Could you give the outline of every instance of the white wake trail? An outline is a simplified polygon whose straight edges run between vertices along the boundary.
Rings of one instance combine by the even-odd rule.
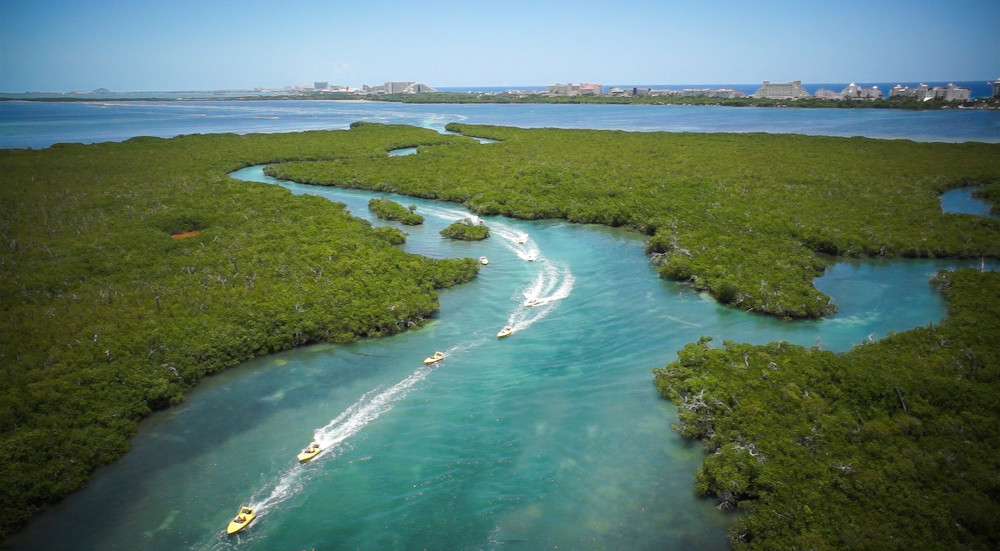
[[[390,410],[412,390],[415,385],[427,378],[431,370],[423,366],[406,378],[380,393],[377,388],[365,394],[356,402],[327,424],[314,432],[314,441],[320,444],[322,450],[311,462],[319,461],[323,456],[342,452],[344,442],[359,432],[382,415]],[[267,510],[280,504],[301,491],[305,486],[303,478],[308,472],[296,464],[282,472],[273,487],[264,487],[251,497],[251,506],[257,510],[259,516],[263,516]]]
[[[555,264],[548,261],[542,261],[543,268],[527,288],[515,295],[521,304],[509,316],[507,323],[515,332],[525,329],[534,323],[542,319],[554,310],[557,301],[569,297],[572,292],[575,279],[568,266]],[[523,296],[525,300],[521,301],[518,295]]]
[[[540,250],[535,243],[531,241],[528,233],[515,229],[500,223],[491,226],[491,232],[502,239],[501,243],[509,250],[523,260],[537,260],[540,254]]]
[[[455,221],[465,219],[469,219],[474,223],[485,223],[485,221],[473,213],[454,208],[434,206],[420,207],[416,212],[419,214],[424,214],[448,221]]]
[[[419,208],[418,213],[452,222],[464,219],[469,219],[475,224],[486,224],[490,229],[490,233],[499,237],[503,245],[521,259],[527,261],[539,260],[540,251],[536,244],[530,241],[530,237],[528,233],[513,228],[499,221],[491,221],[488,225],[485,220],[472,213],[460,209],[435,206]]]

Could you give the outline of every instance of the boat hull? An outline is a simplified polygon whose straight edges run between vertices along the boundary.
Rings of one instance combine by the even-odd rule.
[[[233,535],[245,529],[255,519],[256,515],[252,509],[242,508],[239,514],[233,519],[229,523],[226,530],[227,535]],[[250,512],[244,512],[248,510]]]
[[[299,462],[305,462],[313,458],[320,453],[321,449],[317,447],[313,449],[309,449],[298,454],[297,458]]]

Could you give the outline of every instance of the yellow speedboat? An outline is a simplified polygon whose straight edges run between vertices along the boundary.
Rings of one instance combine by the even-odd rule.
[[[313,442],[306,448],[299,453],[297,457],[298,461],[303,462],[307,461],[311,459],[317,455],[321,450],[320,444]]]
[[[253,508],[246,506],[242,506],[239,511],[238,515],[229,523],[226,532],[230,535],[237,533],[247,527],[254,519],[256,515]]]
[[[479,257],[479,262],[483,265],[487,265],[489,262],[488,258],[486,256],[483,256]]]
[[[498,338],[502,338],[510,335],[514,332],[513,328],[509,326],[505,326],[498,332],[497,336]]]
[[[527,307],[533,307],[538,305],[541,304],[540,300],[536,298],[530,298],[523,303]]]
[[[435,363],[444,359],[445,357],[444,352],[436,351],[432,356],[428,357],[424,360],[424,364],[431,364]]]

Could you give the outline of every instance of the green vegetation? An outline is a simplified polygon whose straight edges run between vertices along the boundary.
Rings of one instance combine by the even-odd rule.
[[[453,222],[439,233],[445,237],[453,239],[469,241],[479,240],[483,240],[489,237],[490,233],[488,227],[480,221],[478,224],[468,218]]]
[[[452,124],[449,130],[500,141],[485,145],[462,140],[422,147],[420,155],[393,158],[377,157],[285,163],[267,168],[268,175],[307,183],[356,187],[462,203],[481,215],[501,214],[522,219],[562,218],[574,222],[622,226],[651,236],[646,247],[663,277],[686,282],[734,307],[788,318],[819,317],[835,311],[835,304],[811,285],[831,255],[846,257],[1000,257],[1000,221],[940,212],[939,194],[950,188],[978,184],[1000,185],[1000,144],[965,143],[959,144],[764,134],[699,134],[509,128]]]
[[[280,187],[234,181],[225,174],[245,166],[275,162],[266,173],[300,182],[362,188],[462,203],[476,212],[530,219],[554,218],[628,228],[649,236],[647,250],[662,276],[688,282],[734,307],[785,317],[820,317],[836,307],[810,284],[831,256],[1000,257],[1000,221],[941,213],[937,195],[949,188],[979,184],[990,198],[1000,184],[1000,144],[950,144],[758,134],[666,134],[449,125],[450,130],[499,141],[490,145],[414,127],[355,124],[349,131],[131,139],[125,142],[0,151],[0,373],[0,538],[14,532],[34,513],[83,485],[93,468],[125,453],[139,418],[178,402],[201,378],[256,356],[316,341],[344,342],[402,331],[421,324],[438,309],[436,290],[475,278],[479,264],[470,259],[432,261],[397,249],[406,237],[397,227],[374,228],[321,198],[293,195]],[[777,343],[766,347],[689,345],[656,379],[661,392],[680,401],[682,435],[705,438],[711,451],[698,478],[699,489],[748,512],[734,530],[736,546],[756,547],[862,548],[897,541],[996,547],[998,484],[997,376],[998,288],[996,277],[963,271],[938,278],[950,301],[950,316],[941,326],[914,330],[840,355]],[[385,151],[416,145],[421,154],[389,158]],[[37,456],[57,441],[59,453]]]
[[[839,549],[906,550],[997,549],[1000,545],[1000,352],[1000,273],[964,270],[939,274],[935,280],[948,301],[949,313],[941,325],[915,329],[839,354],[777,342],[762,347],[726,342],[715,350],[706,338],[681,350],[677,361],[654,371],[657,390],[676,404],[679,411],[678,433],[705,441],[706,457],[696,476],[697,492],[717,496],[721,507],[738,507],[744,513],[730,530],[735,549]]]
[[[383,198],[370,199],[368,206],[370,211],[375,214],[378,218],[388,220],[399,221],[405,225],[419,225],[423,223],[424,218],[414,212],[416,207],[412,206],[408,209],[402,205],[387,198]]]
[[[412,144],[471,140],[414,128],[359,125],[349,131],[244,136],[228,135],[190,136],[171,139],[142,138],[96,145],[57,145],[44,150],[0,150],[0,398],[0,539],[16,531],[30,516],[84,484],[92,470],[126,452],[138,421],[152,411],[180,402],[185,391],[204,377],[257,356],[317,341],[341,343],[399,332],[422,324],[439,309],[436,290],[471,280],[480,266],[472,259],[433,260],[399,250],[404,235],[395,228],[372,229],[367,222],[348,215],[342,205],[312,196],[295,196],[279,186],[234,181],[226,173],[245,166],[281,160],[386,156],[384,151]],[[170,234],[199,231],[184,239]]]

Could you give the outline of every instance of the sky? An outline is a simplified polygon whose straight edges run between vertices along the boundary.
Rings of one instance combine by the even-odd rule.
[[[298,0],[290,3],[252,0],[0,0],[0,92],[93,90],[101,87],[116,91],[228,90],[312,85],[315,80],[353,87],[396,81],[418,81],[434,87],[539,86],[558,83],[643,84],[746,84],[800,80],[806,83],[945,82],[1000,79],[1000,0],[874,0],[867,2],[788,0],[767,1],[627,0],[462,0]]]

